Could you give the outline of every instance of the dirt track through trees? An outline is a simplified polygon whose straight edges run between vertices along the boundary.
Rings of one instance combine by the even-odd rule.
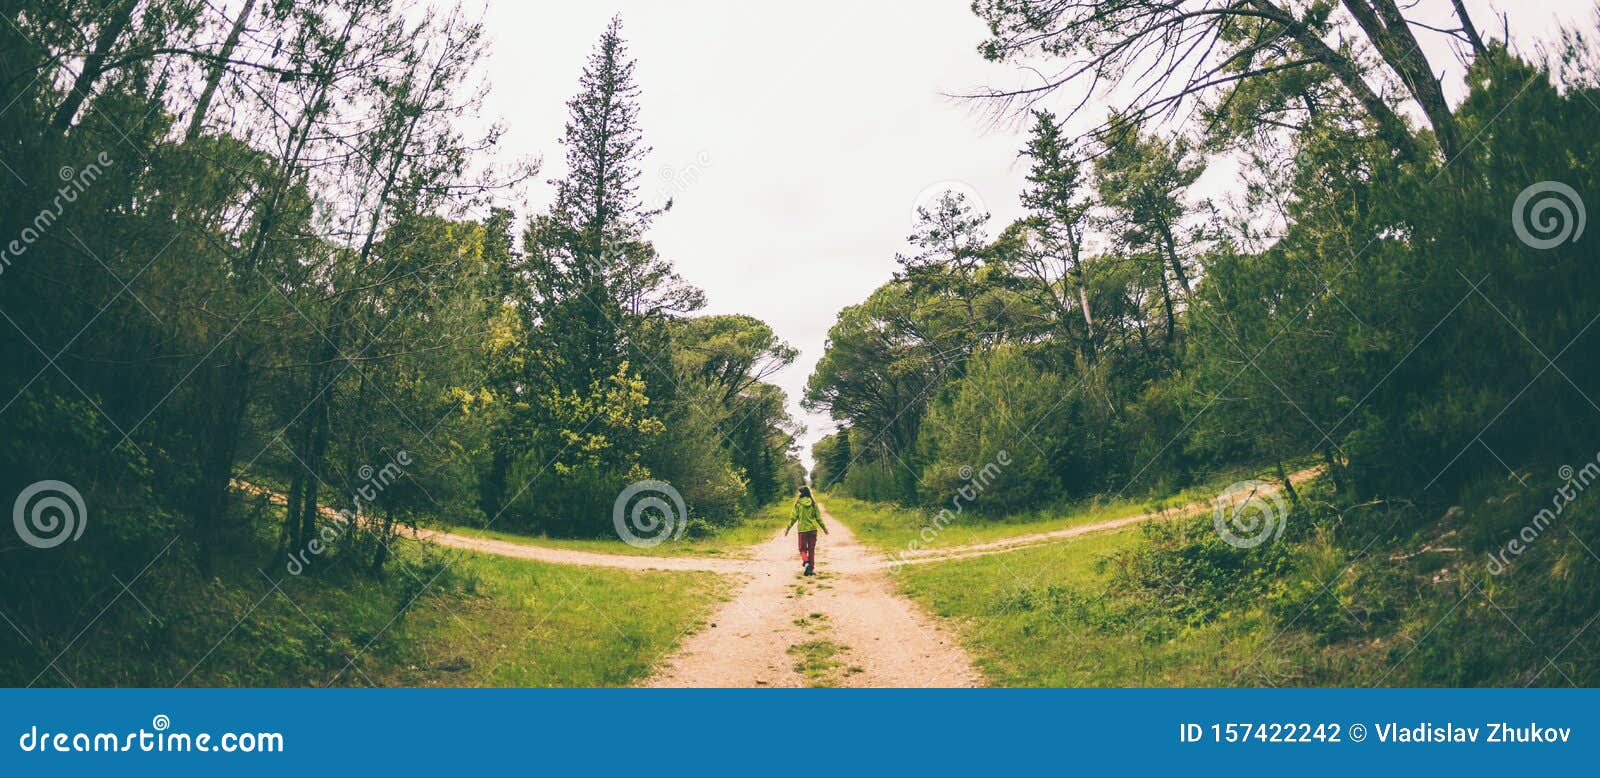
[[[742,577],[731,597],[671,654],[662,658],[645,685],[659,687],[958,687],[982,685],[982,678],[953,635],[912,602],[897,593],[889,570],[896,565],[950,561],[1013,551],[1149,521],[1193,516],[1214,507],[1208,502],[983,543],[910,552],[890,558],[861,544],[851,531],[823,508],[822,515],[832,533],[819,538],[817,576],[802,577],[795,536],[779,533],[753,548],[751,557],[742,559],[609,554],[464,535],[436,529],[419,529],[406,533],[413,538],[474,552],[560,564],[644,570],[705,571]],[[1290,476],[1296,482],[1315,476],[1320,469],[1313,467]],[[280,498],[260,488],[240,482],[239,488]]]
[[[824,509],[823,517],[832,533],[819,538],[817,576],[802,577],[795,536],[779,534],[757,548],[744,584],[713,615],[704,629],[687,638],[646,684],[661,687],[786,687],[809,686],[884,687],[955,687],[980,685],[983,681],[966,654],[948,633],[914,604],[898,594],[875,553],[867,549]]]

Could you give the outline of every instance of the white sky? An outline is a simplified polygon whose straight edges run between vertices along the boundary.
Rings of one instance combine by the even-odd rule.
[[[492,48],[487,74],[492,87],[483,116],[506,124],[505,154],[544,158],[540,180],[516,206],[520,217],[548,203],[546,180],[564,173],[559,139],[582,64],[609,18],[620,11],[642,93],[641,123],[654,152],[640,186],[647,203],[675,199],[674,210],[658,219],[650,237],[686,279],[707,291],[709,313],[746,313],[764,320],[801,352],[795,364],[774,379],[790,396],[792,413],[806,425],[803,456],[809,465],[809,444],[834,429],[827,416],[804,414],[797,402],[838,312],[891,278],[919,197],[943,182],[959,182],[992,212],[991,235],[1020,214],[1018,199],[1025,171],[1016,158],[1024,136],[1015,128],[992,128],[971,106],[942,97],[983,85],[1018,85],[1024,78],[1013,66],[988,64],[975,52],[987,29],[970,11],[970,0],[867,0],[770,3],[741,0],[538,2],[498,1],[485,11]],[[1552,39],[1557,20],[1580,21],[1591,31],[1595,0],[1468,1],[1476,22],[1497,37],[1502,23],[1490,5],[1511,9],[1511,34],[1522,45]],[[1432,23],[1447,21],[1448,0],[1425,0],[1412,17]],[[1455,66],[1438,37],[1420,30],[1437,66]],[[1454,94],[1460,77],[1446,76]]]

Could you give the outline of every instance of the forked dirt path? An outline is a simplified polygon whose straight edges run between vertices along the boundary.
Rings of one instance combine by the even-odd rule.
[[[1008,537],[993,541],[940,548],[930,548],[896,553],[888,564],[893,566],[951,561],[1019,550],[1028,547],[1100,532],[1110,531],[1150,521],[1191,517],[1215,510],[1220,502],[1224,505],[1234,505],[1248,497],[1248,493],[1238,493],[1230,500],[1221,498],[1113,519],[1043,532]],[[1322,473],[1324,468],[1321,464],[1287,475],[1289,482],[1297,485],[1310,480]],[[1264,497],[1276,496],[1281,490],[1281,486],[1263,483],[1258,495]]]
[[[896,594],[879,555],[862,546],[851,532],[823,508],[822,515],[832,533],[819,538],[817,576],[801,577],[795,536],[779,533],[758,547],[747,571],[748,579],[712,617],[705,628],[685,640],[645,685],[659,687],[796,687],[809,685],[859,687],[964,687],[983,683],[971,660],[947,632],[910,601]]]
[[[982,685],[982,677],[952,635],[909,600],[896,594],[888,570],[898,565],[938,562],[1002,553],[1148,521],[1179,518],[1214,508],[1213,501],[1044,532],[976,544],[902,553],[891,558],[867,548],[824,507],[821,513],[832,533],[819,539],[817,576],[802,577],[795,537],[780,532],[752,549],[752,558],[739,559],[608,554],[461,535],[444,530],[418,529],[406,534],[446,546],[488,554],[554,563],[645,570],[705,571],[742,576],[743,582],[700,630],[662,660],[644,685],[656,687],[961,687]],[[236,487],[282,502],[282,495],[238,481]],[[1320,473],[1320,466],[1291,474],[1291,483],[1306,480]],[[1278,491],[1276,487],[1264,487],[1263,495]]]
[[[792,553],[792,537],[782,543],[763,543],[757,549],[754,559],[657,556],[601,553],[458,534],[442,529],[418,528],[403,531],[409,537],[464,550],[551,563],[639,570],[702,571],[729,574],[754,574],[770,570],[769,553],[797,562],[797,554]],[[1215,509],[1216,501],[1207,501],[1088,524],[974,544],[898,552],[892,558],[861,546],[846,527],[825,538],[822,546],[837,546],[829,553],[830,569],[841,574],[885,570],[903,565],[933,563],[1010,552],[1037,545],[1121,528],[1148,521],[1184,518]],[[279,505],[285,503],[284,495],[235,479],[233,486],[248,493],[262,495]],[[1302,483],[1320,474],[1323,469],[1320,465],[1289,474],[1290,483]],[[338,521],[338,512],[325,506],[320,510],[327,518]],[[1265,486],[1261,493],[1266,496],[1280,491],[1278,486]],[[830,528],[838,523],[829,515]]]

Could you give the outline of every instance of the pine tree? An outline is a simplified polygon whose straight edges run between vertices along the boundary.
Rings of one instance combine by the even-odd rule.
[[[1071,141],[1064,137],[1058,121],[1051,112],[1042,110],[1035,113],[1035,126],[1023,153],[1031,162],[1028,176],[1029,188],[1022,192],[1021,199],[1041,244],[1040,250],[1022,252],[1013,270],[1028,280],[1038,293],[1036,297],[1050,309],[1069,340],[1078,342],[1079,351],[1093,359],[1094,325],[1083,255],[1092,201],[1084,195],[1087,182],[1082,163],[1072,156]],[[1075,337],[1070,328],[1074,298],[1085,327],[1082,337]]]
[[[557,490],[568,489],[576,500],[587,499],[649,474],[641,458],[660,432],[673,396],[672,365],[663,318],[702,307],[703,293],[685,284],[645,237],[652,219],[671,206],[647,207],[637,190],[641,166],[649,151],[639,121],[639,89],[618,18],[613,18],[595,46],[580,76],[578,93],[568,102],[569,116],[562,143],[566,150],[566,177],[552,181],[557,194],[550,212],[531,221],[524,240],[531,291],[530,307],[529,378],[534,405],[535,453],[552,465]],[[598,503],[582,515],[601,515]]]
[[[689,312],[703,306],[703,294],[686,285],[643,237],[654,217],[670,207],[646,208],[638,194],[639,169],[648,152],[639,122],[639,88],[634,80],[635,65],[621,36],[621,17],[612,18],[580,75],[578,94],[567,103],[570,114],[561,143],[566,149],[567,177],[550,182],[557,188],[552,213],[533,221],[527,236],[539,316],[550,345],[545,351],[551,380],[566,387],[585,388],[614,376],[621,362],[632,361],[637,372],[661,354],[643,343],[646,320],[658,314]]]

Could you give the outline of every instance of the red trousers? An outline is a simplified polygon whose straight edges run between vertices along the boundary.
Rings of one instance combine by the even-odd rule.
[[[803,563],[810,565],[814,565],[815,561],[815,552],[818,532],[815,530],[810,531],[803,531],[798,533],[798,547]]]

